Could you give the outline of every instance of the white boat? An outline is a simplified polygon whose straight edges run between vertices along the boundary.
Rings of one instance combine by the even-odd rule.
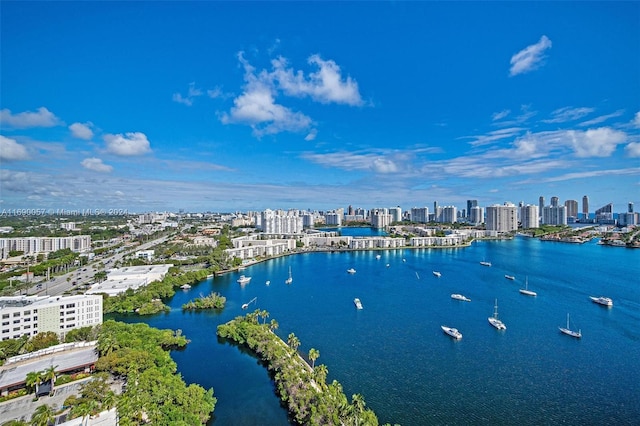
[[[247,269],[245,268],[247,267],[241,266],[236,270],[241,271],[243,271]]]
[[[289,267],[289,275],[287,279],[285,281],[286,284],[291,284],[293,280],[292,276],[291,267]]]
[[[450,336],[457,340],[462,338],[462,334],[455,328],[449,327],[442,325],[441,328],[444,332],[445,333]]]
[[[356,272],[357,271],[353,268],[351,268],[346,271],[350,274],[355,274]]]
[[[581,330],[575,331],[571,330],[569,324],[569,314],[567,314],[567,324],[566,328],[560,327],[559,328],[560,331],[565,334],[576,338],[581,338]]]
[[[265,284],[268,286],[270,285],[270,280],[267,280]]]
[[[441,277],[441,273],[437,271],[434,271],[432,272],[434,276],[439,277]]]
[[[252,298],[249,302],[245,303],[240,307],[243,309],[247,309],[251,303],[252,303],[256,302],[257,298],[257,297]]]
[[[241,284],[246,284],[250,282],[251,281],[251,277],[248,277],[244,275],[242,275],[238,278],[237,282]]]
[[[381,254],[380,256],[379,254],[375,256],[376,259],[380,259],[381,258]]]
[[[528,289],[528,276],[525,283],[525,289],[521,289],[518,291],[522,294],[529,296],[537,296],[537,293]]]
[[[511,275],[505,275],[505,278],[509,280],[515,280],[515,277]]]
[[[354,303],[357,309],[359,310],[363,309],[363,308],[362,304],[359,298],[355,298],[354,301]]]
[[[451,294],[451,298],[457,300],[468,302],[469,302],[472,300],[461,294]]]
[[[484,266],[490,267],[492,266],[491,262],[485,261],[481,261],[480,264]]]
[[[488,322],[494,327],[499,330],[506,330],[506,326],[502,321],[498,319],[498,309],[497,300],[496,298],[494,308],[494,312],[493,316],[488,318]]]
[[[608,307],[609,307],[613,306],[613,302],[611,298],[605,297],[602,296],[598,297],[589,296],[591,300],[595,303]]]
[[[387,263],[386,266],[388,269],[390,266],[390,264]]]
[[[180,289],[187,290],[191,288],[191,285],[187,284],[185,284],[179,287],[182,288]]]

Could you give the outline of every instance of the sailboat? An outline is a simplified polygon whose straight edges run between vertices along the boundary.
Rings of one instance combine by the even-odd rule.
[[[502,321],[498,319],[498,309],[497,300],[496,298],[494,308],[494,312],[493,316],[488,318],[488,322],[494,327],[499,330],[506,330],[506,326]]]
[[[563,333],[573,337],[580,338],[581,338],[581,332],[580,328],[577,332],[570,329],[569,320],[569,312],[567,315],[567,324],[566,328],[560,327],[559,326],[559,330]]]
[[[291,267],[289,267],[289,276],[285,281],[286,284],[291,284],[293,280],[292,276]]]
[[[537,296],[537,293],[533,291],[528,290],[528,278],[527,276],[525,283],[525,289],[521,289],[518,291],[522,294],[530,296]]]

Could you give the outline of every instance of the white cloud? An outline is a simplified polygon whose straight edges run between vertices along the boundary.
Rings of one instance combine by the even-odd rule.
[[[310,73],[306,78],[302,70],[294,73],[293,68],[287,68],[287,60],[281,57],[272,61],[274,79],[285,94],[298,97],[310,96],[313,100],[323,103],[340,103],[355,106],[363,104],[359,91],[357,82],[349,76],[343,79],[340,68],[333,60],[324,60],[317,54],[309,57],[308,63],[317,66],[320,70]]]
[[[39,107],[36,113],[28,111],[15,114],[12,114],[9,109],[4,109],[0,111],[0,122],[3,126],[15,128],[47,127],[52,127],[61,124],[61,122],[54,114],[44,107]]]
[[[506,109],[499,112],[493,113],[492,116],[492,121],[497,121],[502,119],[508,116],[511,112],[511,110],[510,109]]]
[[[512,57],[510,61],[511,66],[510,71],[510,76],[514,76],[520,74],[529,72],[538,68],[542,65],[545,58],[544,54],[545,50],[551,48],[552,44],[551,40],[547,37],[544,34],[537,43],[528,46],[514,55]]]
[[[499,140],[512,137],[522,132],[525,129],[518,127],[511,127],[488,132],[486,135],[482,135],[470,136],[474,139],[469,143],[473,146],[479,146],[486,145]]]
[[[81,139],[88,140],[92,138],[94,134],[91,128],[94,125],[90,122],[82,123],[77,122],[69,126],[69,129],[74,137]]]
[[[215,99],[227,99],[233,97],[233,94],[229,93],[223,92],[222,88],[218,86],[217,86],[213,89],[211,89],[207,90],[207,94],[210,98]]]
[[[29,159],[29,155],[26,148],[15,140],[8,138],[4,136],[0,135],[0,160],[5,161],[16,161],[25,160]]]
[[[275,102],[275,90],[267,73],[263,71],[256,76],[254,68],[244,59],[242,51],[237,55],[245,70],[245,85],[243,93],[234,100],[234,104],[229,113],[222,114],[221,120],[224,124],[233,123],[242,123],[249,124],[253,129],[254,135],[259,136],[278,133],[284,131],[301,131],[308,128],[312,124],[312,120],[307,116],[299,112],[294,111]]]
[[[172,97],[173,101],[184,104],[188,106],[191,106],[195,97],[201,96],[203,93],[201,89],[195,87],[195,81],[189,84],[188,91],[186,97],[179,93],[174,93]]]
[[[566,134],[570,141],[577,157],[605,157],[610,156],[619,144],[623,143],[628,136],[623,132],[606,127],[602,128],[590,129],[584,132],[573,130],[566,131]]]
[[[106,143],[107,151],[118,156],[133,156],[142,155],[151,152],[150,145],[145,134],[140,132],[131,132],[124,134],[106,134],[103,138]]]
[[[374,172],[383,174],[390,173],[394,173],[398,171],[398,167],[392,160],[385,158],[377,158],[373,160],[372,168]]]
[[[636,142],[632,142],[625,146],[626,155],[630,157],[640,157],[640,143]]]
[[[112,171],[113,167],[109,165],[103,163],[101,159],[97,158],[85,158],[81,163],[82,166],[87,169],[90,170],[103,173],[108,173]]]
[[[590,120],[583,122],[582,122],[578,125],[585,127],[591,126],[597,124],[599,124],[610,119],[610,118],[614,118],[624,114],[625,110],[623,108],[612,113],[596,117]]]
[[[533,183],[540,184],[538,183],[557,182],[578,179],[584,180],[590,178],[606,176],[624,176],[629,175],[631,176],[640,174],[640,168],[627,168],[625,169],[597,170],[591,171],[567,173],[567,174],[550,177],[537,179],[534,181],[527,181],[522,183]]]
[[[304,140],[307,141],[314,141],[317,135],[317,130],[315,129],[311,129],[311,131],[305,136]]]
[[[640,111],[636,113],[633,120],[632,119],[632,123],[635,127],[640,128]]]
[[[564,107],[556,110],[551,113],[552,118],[541,121],[547,123],[562,123],[577,120],[589,114],[594,111],[594,108],[584,107],[575,108],[571,107]]]

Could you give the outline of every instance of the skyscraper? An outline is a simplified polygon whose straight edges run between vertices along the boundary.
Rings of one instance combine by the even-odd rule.
[[[589,199],[587,195],[584,195],[582,199],[582,209],[583,219],[586,220],[589,218]]]
[[[478,205],[478,201],[476,200],[467,200],[467,209],[466,207],[467,216],[468,218],[471,214],[471,210],[472,208],[477,206]]]
[[[539,214],[542,214],[545,204],[545,201],[544,196],[540,196],[539,199],[539,205],[538,203],[539,209]]]
[[[575,222],[575,221],[578,217],[578,202],[575,200],[566,200],[564,204],[566,208],[567,212],[567,218],[569,222]]]
[[[558,207],[559,203],[559,198],[557,196],[553,196],[552,198],[551,196],[551,206],[554,207]]]
[[[516,231],[518,227],[517,216],[517,207],[512,204],[507,204],[503,205],[498,205],[488,206],[486,209],[486,230],[489,231],[505,232]]]
[[[534,205],[525,205],[520,208],[521,225],[523,229],[539,228],[539,215],[538,206]]]

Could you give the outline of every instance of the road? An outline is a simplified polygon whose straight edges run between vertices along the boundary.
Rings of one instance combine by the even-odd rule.
[[[47,281],[45,280],[34,285],[27,290],[27,295],[48,295],[52,296],[61,295],[71,289],[83,289],[84,285],[94,284],[94,275],[101,270],[97,265],[101,262],[105,264],[105,269],[109,269],[114,264],[133,251],[146,250],[156,245],[164,243],[171,236],[165,236],[134,247],[132,250],[122,251],[111,256],[102,258],[97,256],[88,264],[80,267],[66,274],[54,277]]]

